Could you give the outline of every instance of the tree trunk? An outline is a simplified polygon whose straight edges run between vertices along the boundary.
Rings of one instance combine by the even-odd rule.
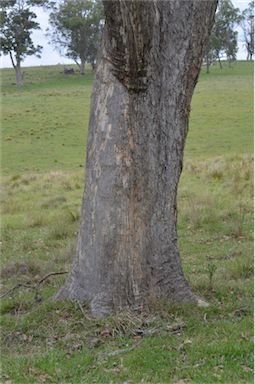
[[[191,291],[182,271],[177,241],[177,215],[176,204],[177,188],[182,166],[184,144],[188,128],[188,119],[192,94],[197,80],[204,52],[211,28],[216,7],[216,0],[164,1],[123,1],[104,1],[106,23],[93,93],[89,130],[86,167],[86,180],[76,258],[71,272],[64,286],[56,295],[57,299],[69,298],[90,302],[92,314],[103,315],[125,307],[138,308],[146,303],[149,297],[167,298],[174,301],[198,301]]]
[[[94,61],[91,62],[92,71],[95,72],[96,68],[96,62]]]
[[[222,67],[222,63],[220,57],[220,56],[218,56],[218,60],[220,68],[220,69],[224,68]]]
[[[80,67],[80,73],[81,75],[85,75],[85,61],[82,60],[79,69]]]
[[[210,72],[210,61],[208,55],[206,57],[206,73],[209,74]]]
[[[12,52],[9,52],[10,60],[11,58],[12,65],[15,70],[16,78],[16,83],[18,86],[22,86],[23,84],[23,78],[21,70],[21,64],[19,56],[18,59],[16,56],[16,65],[12,54]]]
[[[247,53],[248,51],[247,56],[247,60],[250,61],[252,60],[253,52],[250,48],[250,45],[247,49]]]
[[[251,49],[252,45],[253,44],[250,44],[247,40],[246,45],[247,55],[247,59],[245,60],[249,61],[252,60],[253,52],[252,47]]]
[[[17,63],[15,67],[16,79],[16,83],[18,86],[22,86],[23,84],[23,77],[22,75],[20,62],[17,62]]]

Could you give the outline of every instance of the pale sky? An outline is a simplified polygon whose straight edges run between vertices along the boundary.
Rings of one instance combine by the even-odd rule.
[[[46,30],[48,26],[48,13],[40,8],[35,8],[35,12],[37,15],[37,20],[40,24],[42,30],[37,30],[33,32],[32,36],[34,43],[43,46],[42,54],[40,59],[34,56],[26,57],[21,66],[36,66],[43,65],[66,64],[73,64],[74,62],[62,56],[55,50],[53,46],[49,44],[49,40],[46,36]],[[246,52],[243,46],[243,44],[240,40],[241,36],[241,31],[238,29],[239,34],[238,39],[238,48],[237,59],[240,60],[246,59]],[[248,7],[249,0],[232,0],[233,5],[241,10],[241,11]],[[0,56],[0,68],[7,67],[12,67],[11,62],[9,56]]]

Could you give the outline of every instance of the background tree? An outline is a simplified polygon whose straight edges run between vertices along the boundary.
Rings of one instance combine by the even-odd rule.
[[[187,132],[191,99],[212,25],[217,1],[213,0],[185,0],[165,1],[113,0],[104,2],[106,22],[92,99],[87,152],[85,190],[76,258],[66,283],[56,296],[56,299],[68,298],[89,302],[94,314],[103,314],[126,307],[138,309],[147,303],[150,298],[167,298],[174,301],[199,302],[198,298],[192,293],[182,271],[177,241],[177,212],[176,208],[177,188],[182,166],[184,145]]]
[[[0,52],[5,55],[9,55],[16,74],[16,81],[17,85],[22,85],[23,81],[21,69],[21,63],[26,56],[35,55],[39,58],[42,47],[39,45],[35,46],[31,37],[33,30],[40,29],[39,25],[36,21],[36,14],[31,10],[31,6],[42,5],[47,2],[44,0],[5,0],[1,2],[0,11]]]
[[[51,34],[50,34],[52,42],[59,51],[62,54],[74,60],[79,67],[81,75],[85,73],[85,63],[90,62],[94,68],[96,57],[96,55],[103,25],[103,7],[100,0],[61,0],[63,1],[53,2],[53,10],[50,15]]]
[[[243,34],[242,38],[245,45],[245,47],[247,51],[247,60],[252,60],[254,53],[254,1],[251,1],[249,4],[247,9],[246,9],[242,12],[240,24]]]
[[[221,59],[225,57],[228,61],[230,63],[236,59],[237,49],[238,51],[237,39],[238,33],[235,29],[236,25],[239,23],[240,19],[239,9],[234,7],[230,0],[220,0],[219,2],[217,11],[215,17],[215,21],[207,49],[206,50],[205,59],[207,67],[207,72],[209,72],[209,68],[212,63],[218,59],[221,69],[222,67]]]

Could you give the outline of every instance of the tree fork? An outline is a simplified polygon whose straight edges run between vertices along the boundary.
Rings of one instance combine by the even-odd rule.
[[[188,122],[191,99],[197,79],[213,22],[217,0],[137,1],[123,0],[119,1],[104,1],[106,24],[97,68],[92,100],[87,151],[85,187],[76,255],[71,272],[65,284],[57,294],[56,299],[73,299],[90,302],[92,314],[103,315],[127,307],[135,308],[145,304],[149,296],[184,302],[198,301],[197,297],[192,293],[182,271],[177,241],[177,211],[176,207],[177,189],[182,167],[184,144],[188,129]]]

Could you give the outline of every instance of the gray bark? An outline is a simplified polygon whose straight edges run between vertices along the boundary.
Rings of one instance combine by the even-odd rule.
[[[16,79],[16,83],[18,86],[22,86],[23,84],[23,77],[22,75],[20,63],[17,63],[15,67]]]
[[[221,70],[223,68],[222,65],[222,64],[219,54],[218,57],[218,62]]]
[[[16,83],[18,86],[22,86],[23,84],[23,76],[21,71],[21,67],[20,58],[16,58],[16,64],[15,64],[13,56],[11,52],[9,52],[9,54],[14,70],[15,68],[16,79]]]
[[[85,75],[85,61],[81,60],[80,67],[80,73],[81,75]]]
[[[196,296],[191,292],[182,270],[177,241],[177,217],[176,200],[178,183],[182,168],[184,145],[187,132],[191,98],[196,83],[212,25],[217,1],[213,0],[165,1],[123,1],[104,1],[106,23],[93,92],[87,151],[85,188],[76,256],[72,270],[65,284],[56,295],[57,299],[69,298],[90,302],[92,313],[101,315],[127,307],[138,308],[146,303],[149,297],[167,298],[174,301],[197,301]]]
[[[206,55],[206,73],[209,74],[210,72],[210,61],[208,55]]]

